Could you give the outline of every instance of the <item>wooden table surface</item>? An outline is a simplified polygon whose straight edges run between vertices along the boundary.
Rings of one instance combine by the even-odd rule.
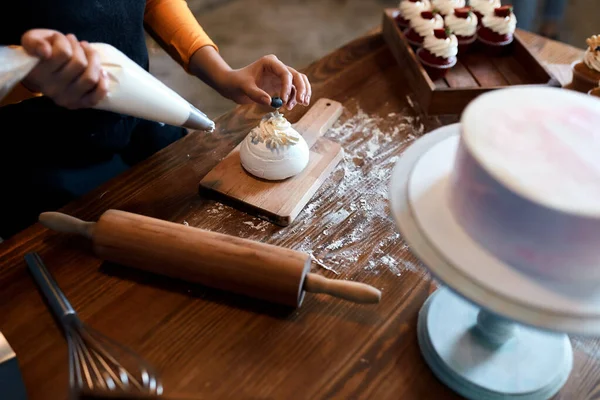
[[[340,123],[325,135],[342,144],[346,151],[345,159],[291,227],[280,228],[198,196],[198,181],[243,138],[266,110],[255,107],[239,107],[217,120],[218,129],[212,134],[193,133],[85,197],[65,207],[64,212],[92,221],[107,209],[115,208],[314,253],[340,275],[316,267],[312,270],[327,276],[366,282],[383,290],[382,302],[375,306],[362,306],[310,293],[301,308],[291,311],[253,300],[108,264],[94,258],[85,240],[50,232],[36,224],[0,246],[0,329],[16,352],[30,399],[67,397],[67,345],[28,272],[23,259],[24,253],[37,250],[84,321],[93,327],[140,353],[163,372],[166,394],[175,393],[195,398],[278,399],[357,398],[392,399],[449,399],[458,398],[436,380],[421,358],[416,336],[416,314],[435,285],[398,235],[387,204],[387,187],[393,163],[412,140],[458,117],[424,118],[407,86],[401,66],[397,65],[377,29],[330,54],[305,69],[313,84],[313,102],[322,96],[342,102],[345,107]],[[600,341],[574,338],[575,362],[573,373],[558,399],[589,399],[600,396]],[[583,51],[522,32],[529,46],[541,59],[551,63],[568,63],[582,56]],[[306,110],[298,106],[287,118],[295,122]]]

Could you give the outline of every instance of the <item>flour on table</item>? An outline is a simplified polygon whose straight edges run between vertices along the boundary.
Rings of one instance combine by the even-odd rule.
[[[342,117],[325,136],[342,145],[344,149],[344,159],[298,217],[293,226],[275,233],[273,240],[284,244],[288,234],[304,233],[305,237],[295,249],[313,254],[326,265],[336,265],[335,270],[340,272],[360,265],[363,270],[375,274],[387,270],[398,276],[404,271],[424,273],[424,269],[404,260],[410,250],[402,241],[390,214],[388,200],[388,186],[392,170],[399,156],[406,147],[425,132],[425,127],[418,117],[410,116],[409,109],[398,113],[388,113],[386,117],[366,113],[360,106],[356,105],[356,112],[346,112],[349,118]],[[374,243],[367,249],[362,247],[365,242]],[[412,108],[412,100],[408,98]]]

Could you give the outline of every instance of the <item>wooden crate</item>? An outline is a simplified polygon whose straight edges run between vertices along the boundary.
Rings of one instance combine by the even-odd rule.
[[[447,74],[445,78],[433,82],[419,61],[415,53],[395,21],[399,9],[385,9],[383,19],[383,35],[394,56],[405,71],[410,84],[425,112],[430,115],[455,114],[460,114],[471,101],[478,96],[488,91],[507,87],[513,85],[546,85],[560,87],[560,83],[551,74],[524,45],[517,31],[514,41],[507,50],[506,55],[494,57],[475,51],[459,56],[458,63]]]

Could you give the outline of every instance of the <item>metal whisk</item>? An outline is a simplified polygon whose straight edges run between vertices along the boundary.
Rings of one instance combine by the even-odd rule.
[[[77,396],[81,394],[92,393],[99,394],[104,393],[108,394],[141,395],[141,397],[152,397],[162,395],[163,388],[156,374],[148,364],[132,351],[85,325],[80,319],[37,253],[28,253],[25,257],[28,267],[41,291],[47,300],[51,310],[62,325],[68,345],[69,357],[70,388],[72,393]]]

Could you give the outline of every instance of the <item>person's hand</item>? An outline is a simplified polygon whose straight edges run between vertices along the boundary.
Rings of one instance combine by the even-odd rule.
[[[312,93],[311,86],[307,76],[286,65],[273,55],[268,55],[243,68],[223,72],[216,83],[221,94],[239,104],[246,104],[254,102],[265,105],[271,105],[271,96],[277,96],[282,99],[286,108],[290,111],[297,103],[308,107]]]
[[[40,58],[40,62],[23,81],[23,85],[32,91],[40,92],[53,100],[56,104],[70,109],[87,108],[93,107],[106,96],[108,89],[108,79],[101,67],[99,56],[95,50],[85,41],[79,42],[73,34],[64,35],[57,31],[45,29],[34,29],[26,32],[22,37],[21,43],[24,49],[31,55]]]

